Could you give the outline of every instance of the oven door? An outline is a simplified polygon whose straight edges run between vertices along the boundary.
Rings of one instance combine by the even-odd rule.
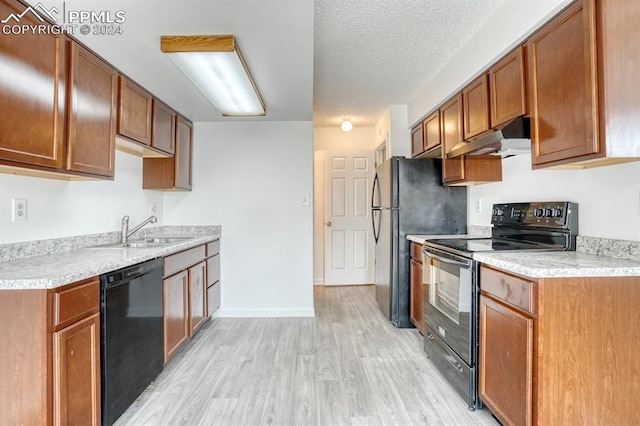
[[[477,296],[473,282],[474,273],[473,269],[474,265],[473,260],[426,246],[423,250],[423,284],[424,316],[425,324],[435,331],[444,342],[462,359],[472,368],[476,362],[473,353],[474,340],[472,336],[477,323],[474,319],[477,309],[474,305]]]

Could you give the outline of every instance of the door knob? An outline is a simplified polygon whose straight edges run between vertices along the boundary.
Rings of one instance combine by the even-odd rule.
[[[328,221],[327,224],[328,227],[331,227],[332,226],[332,222],[330,221]]]

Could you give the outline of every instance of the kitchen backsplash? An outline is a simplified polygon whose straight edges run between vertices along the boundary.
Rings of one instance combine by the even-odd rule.
[[[634,260],[640,261],[640,241],[630,241],[609,239],[581,236],[577,236],[577,251],[603,256]]]
[[[120,239],[120,232],[115,231],[113,232],[92,234],[58,238],[4,244],[0,245],[0,261],[6,261],[28,257],[38,256],[67,251],[80,249],[86,247],[116,242]],[[221,227],[217,226],[162,226],[143,228],[138,231],[129,238],[133,239],[147,236],[170,235],[202,235],[216,233],[220,233]]]

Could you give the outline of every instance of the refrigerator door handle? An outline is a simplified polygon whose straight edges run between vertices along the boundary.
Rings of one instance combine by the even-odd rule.
[[[376,212],[380,212],[381,209],[373,207],[372,206],[371,213],[372,223],[372,227],[374,238],[374,242],[377,244],[379,237],[379,229],[376,229],[375,216]]]
[[[376,194],[376,189],[378,188],[379,182],[378,176],[376,172],[374,179],[372,187],[371,200],[371,208],[373,209],[380,208],[380,206],[378,205],[374,205],[374,198]]]

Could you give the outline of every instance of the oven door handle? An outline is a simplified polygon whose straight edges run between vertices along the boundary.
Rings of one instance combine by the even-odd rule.
[[[423,250],[423,254],[428,257],[435,260],[440,262],[454,265],[459,266],[466,268],[470,268],[470,262],[457,261],[457,260],[447,258],[435,255],[425,250]]]

